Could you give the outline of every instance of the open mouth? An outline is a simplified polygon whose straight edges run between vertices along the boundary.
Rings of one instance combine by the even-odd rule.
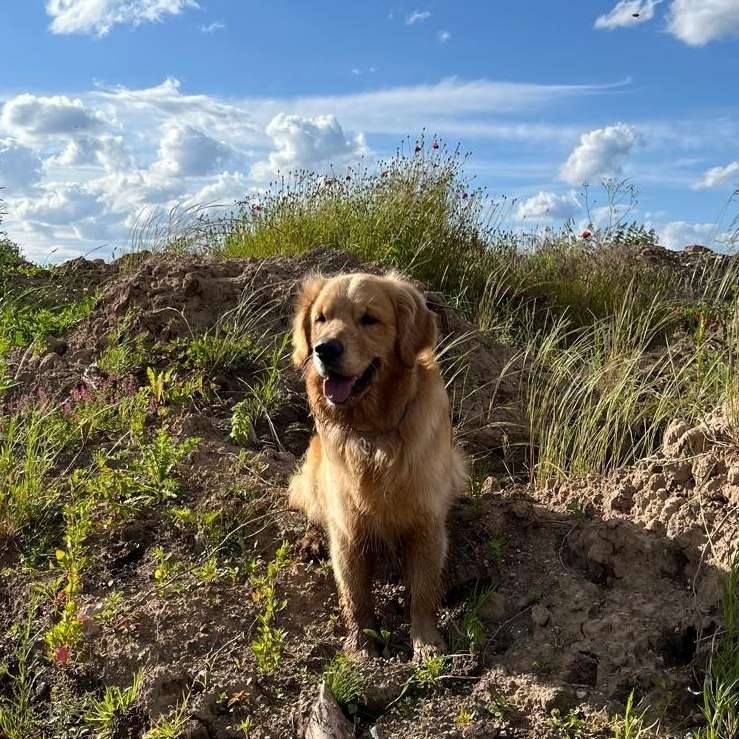
[[[342,405],[350,400],[359,398],[367,389],[371,383],[375,373],[379,367],[379,359],[374,359],[360,376],[346,376],[330,371],[323,381],[323,394],[328,401],[335,405]]]

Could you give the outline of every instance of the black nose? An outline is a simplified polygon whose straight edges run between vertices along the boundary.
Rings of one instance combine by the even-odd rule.
[[[344,352],[344,346],[339,340],[329,340],[320,343],[315,346],[315,351],[321,361],[327,364],[330,364],[336,361]]]

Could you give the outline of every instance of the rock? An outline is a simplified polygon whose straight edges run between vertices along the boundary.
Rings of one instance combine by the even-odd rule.
[[[674,448],[677,443],[689,429],[687,423],[680,419],[675,419],[669,423],[664,432],[663,439],[663,450],[666,455],[671,456]]]
[[[709,448],[710,444],[709,440],[704,429],[700,427],[696,427],[691,429],[682,436],[678,443],[681,452],[693,455],[698,455],[703,453]]]
[[[701,244],[691,244],[684,246],[682,251],[687,254],[714,254],[713,250],[706,246]]]
[[[500,483],[497,478],[493,476],[488,476],[483,482],[481,488],[481,493],[492,493],[500,491],[501,487]]]
[[[686,460],[681,460],[683,459],[665,463],[663,466],[663,471],[668,481],[676,485],[683,485],[691,479],[692,475],[692,465]]]
[[[303,735],[305,739],[352,739],[354,733],[352,725],[348,722],[326,684],[322,683],[320,687],[318,697],[312,707],[308,721]]]
[[[625,513],[629,512],[633,508],[635,489],[631,482],[625,481],[612,490],[606,493],[606,503],[609,509]]]
[[[551,613],[547,608],[537,603],[532,609],[532,621],[538,626],[543,627],[547,625],[551,618]]]

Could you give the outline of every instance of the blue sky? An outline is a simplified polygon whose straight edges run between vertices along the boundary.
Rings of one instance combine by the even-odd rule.
[[[726,203],[739,184],[739,0],[599,0],[559,3],[469,0],[465,3],[336,2],[191,0],[12,0],[4,5],[0,35],[4,72],[0,80],[0,178],[7,215],[4,226],[33,259],[54,261],[94,250],[102,256],[125,246],[141,214],[204,202],[229,203],[263,186],[276,172],[301,167],[323,170],[390,155],[404,136],[416,137],[423,128],[472,153],[469,169],[492,193],[517,198],[506,225],[527,229],[585,219],[580,186],[587,180],[595,190],[603,177],[632,177],[640,192],[639,209],[631,215],[656,228],[667,246],[721,240],[737,208]]]

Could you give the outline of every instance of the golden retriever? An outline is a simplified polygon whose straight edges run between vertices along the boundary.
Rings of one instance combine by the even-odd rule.
[[[308,519],[323,526],[327,532],[332,563],[348,634],[345,648],[356,651],[370,646],[362,631],[374,625],[372,590],[374,554],[380,542],[391,544],[403,556],[411,598],[411,638],[416,659],[446,648],[436,625],[442,570],[447,550],[446,518],[452,501],[465,483],[465,462],[453,439],[448,396],[432,350],[437,337],[436,318],[417,289],[394,274],[384,277],[358,273],[328,278],[312,276],[303,283],[293,324],[293,362],[304,371],[310,408],[318,431],[311,440],[304,464],[290,482],[290,507],[304,511]]]

